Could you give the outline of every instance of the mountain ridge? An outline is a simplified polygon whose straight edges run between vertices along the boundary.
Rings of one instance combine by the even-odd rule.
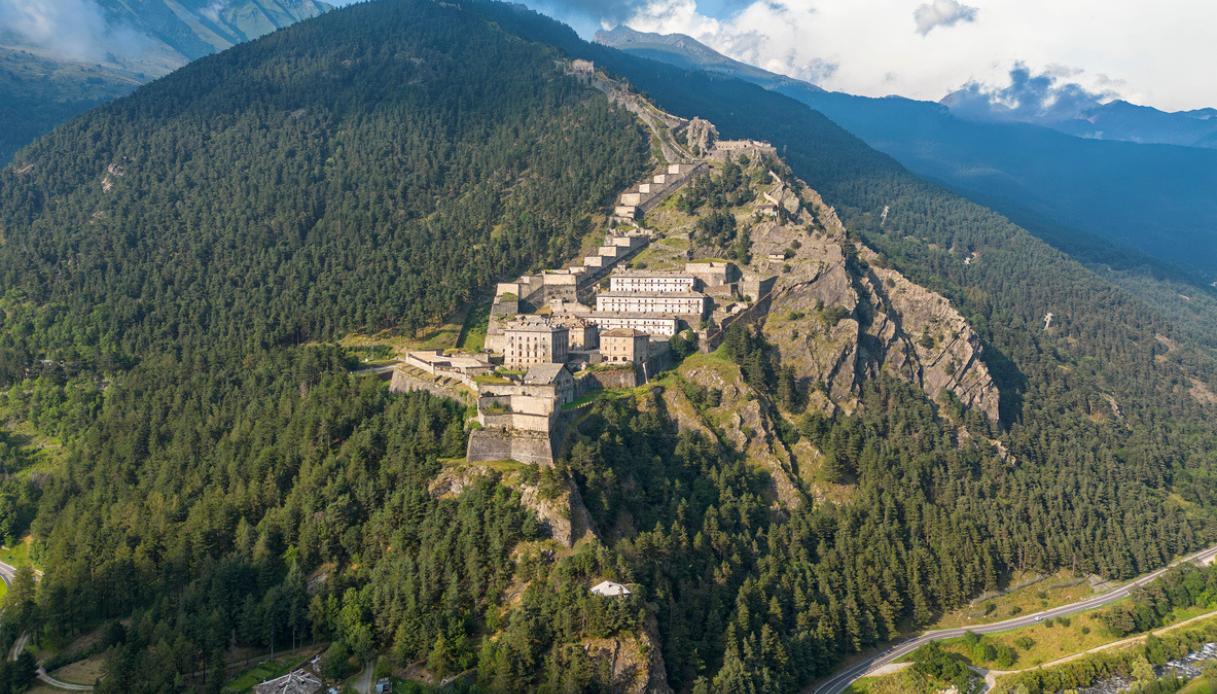
[[[1217,137],[1217,109],[1207,108],[1170,112],[1149,106],[1135,104],[1119,99],[1093,104],[1074,113],[1059,114],[1029,111],[1019,106],[1009,108],[992,102],[976,103],[976,95],[967,90],[959,90],[944,97],[939,101],[961,117],[982,121],[1005,122],[1021,122],[1044,126],[1067,134],[1089,139],[1122,141],[1146,144],[1160,144],[1207,148],[1212,148]]]
[[[121,0],[86,0],[82,16],[46,18],[52,35],[24,36],[15,27],[0,27],[0,166],[7,162],[17,149],[58,124],[201,57],[333,9],[319,0],[150,0],[133,5]],[[56,37],[54,22],[73,22],[82,35],[66,44]]]
[[[599,35],[601,40],[621,44],[626,51],[685,67],[690,63],[706,63],[714,73],[737,77],[793,98],[822,113],[915,172],[1007,214],[1057,244],[1074,229],[1080,246],[1086,237],[1103,239],[1108,244],[1179,267],[1202,287],[1217,276],[1217,242],[1210,230],[1217,227],[1217,203],[1208,192],[1217,186],[1217,152],[1205,149],[1077,138],[1036,124],[975,122],[955,116],[942,104],[897,97],[872,98],[824,91],[818,87],[753,68],[736,72],[737,60],[688,60],[687,51],[653,36],[621,29]],[[714,51],[702,45],[697,54]]]

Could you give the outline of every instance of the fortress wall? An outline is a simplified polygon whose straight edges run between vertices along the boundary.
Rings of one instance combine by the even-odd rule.
[[[456,399],[467,402],[469,398],[461,392],[459,388],[452,386],[445,386],[435,382],[423,376],[412,374],[402,367],[398,367],[392,371],[389,387],[390,392],[401,393],[423,390],[442,397]]]
[[[641,374],[637,368],[616,368],[618,369],[598,370],[590,371],[576,379],[576,395],[580,396],[600,390],[622,388],[634,388],[642,382]]]
[[[742,325],[756,324],[763,320],[768,314],[772,299],[772,292],[768,292],[761,300],[754,303],[746,309],[737,314],[725,318],[721,323],[719,329],[708,331],[699,342],[699,350],[703,352],[710,352],[717,348],[721,343],[726,331],[732,326],[738,323]]]
[[[481,429],[470,433],[467,451],[467,461],[474,462],[504,460],[515,460],[523,463],[543,465],[553,465],[554,455],[548,435],[536,432],[503,430],[504,429]]]
[[[690,167],[687,172],[676,176],[669,174],[662,174],[655,177],[656,181],[662,176],[666,182],[661,189],[640,202],[638,206],[644,213],[649,211],[662,203],[676,191],[695,174],[704,168],[704,164],[699,163]]]

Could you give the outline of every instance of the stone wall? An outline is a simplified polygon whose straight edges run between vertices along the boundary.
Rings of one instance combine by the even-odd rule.
[[[650,195],[651,196],[637,205],[644,214],[661,204],[695,175],[704,169],[704,164],[699,162],[678,174],[664,174],[664,183],[660,185],[660,189]]]
[[[493,317],[508,317],[513,316],[521,312],[520,303],[519,298],[513,299],[500,297],[491,307],[490,315]]]
[[[401,393],[423,390],[439,396],[455,399],[464,402],[468,402],[472,399],[469,394],[454,383],[442,383],[434,380],[426,374],[400,364],[392,373],[389,388],[390,392]]]
[[[526,432],[536,432],[548,434],[551,430],[553,422],[549,416],[517,413],[487,414],[483,413],[478,415],[478,421],[489,429],[496,428],[506,428]]]
[[[736,324],[747,325],[759,323],[768,315],[773,297],[773,291],[771,290],[760,299],[743,311],[723,319],[719,327],[708,329],[699,341],[699,349],[703,352],[710,352],[717,348],[721,343],[726,332],[731,326]]]
[[[512,460],[527,464],[552,465],[554,461],[553,450],[549,435],[539,432],[519,431],[499,429],[481,429],[470,432],[466,457],[469,462]]]
[[[579,397],[600,390],[626,388],[632,388],[642,383],[641,371],[636,367],[624,365],[616,368],[590,370],[580,375],[576,380],[576,396]]]
[[[654,378],[663,371],[672,368],[673,360],[671,351],[667,347],[657,348],[653,342],[651,348],[658,350],[646,362],[645,372],[641,365],[630,366],[624,365],[614,368],[589,370],[576,377],[576,397],[580,397],[599,390],[633,388],[643,384],[650,378]]]

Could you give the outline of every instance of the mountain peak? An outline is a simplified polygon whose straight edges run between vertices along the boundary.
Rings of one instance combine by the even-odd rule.
[[[598,31],[594,38],[597,43],[643,57],[671,64],[689,70],[700,70],[756,83],[767,88],[795,84],[816,90],[821,88],[806,81],[798,80],[739,61],[724,55],[694,38],[684,34],[663,34],[638,31],[624,25],[619,25],[613,29]]]

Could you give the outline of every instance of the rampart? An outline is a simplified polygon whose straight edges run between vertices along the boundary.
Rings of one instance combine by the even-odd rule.
[[[467,460],[471,462],[479,462],[503,460],[513,460],[524,463],[543,465],[552,465],[555,459],[549,433],[493,428],[475,430],[470,433],[467,449]]]

